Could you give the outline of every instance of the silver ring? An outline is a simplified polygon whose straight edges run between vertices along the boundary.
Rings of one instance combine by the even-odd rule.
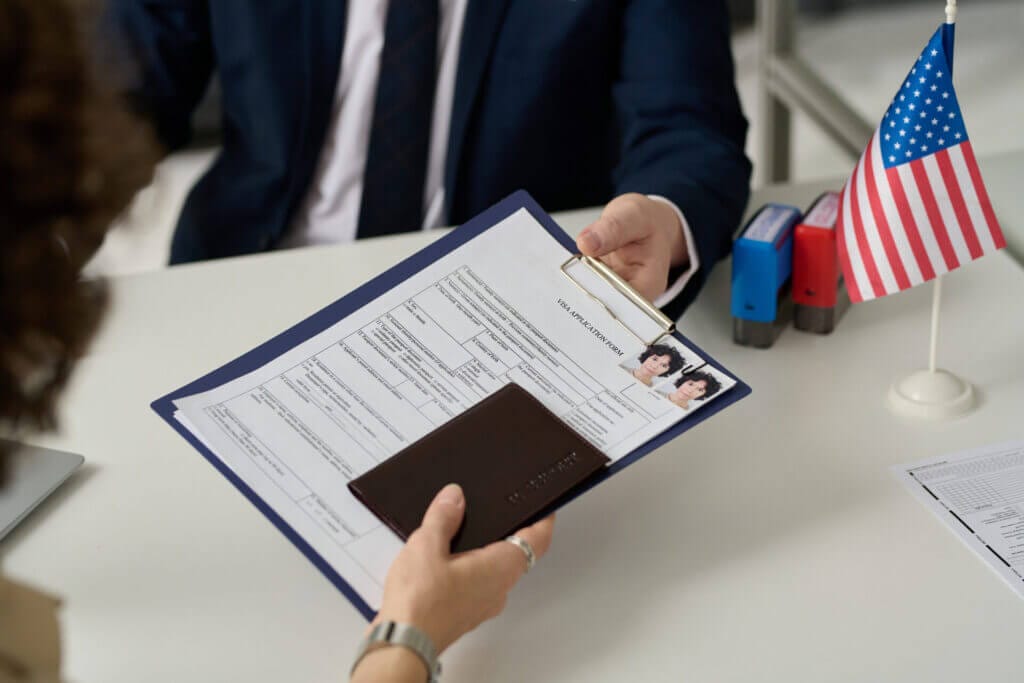
[[[533,567],[536,561],[536,556],[532,548],[528,542],[519,536],[514,535],[510,535],[503,540],[516,546],[524,553],[527,563],[526,572],[529,572]]]

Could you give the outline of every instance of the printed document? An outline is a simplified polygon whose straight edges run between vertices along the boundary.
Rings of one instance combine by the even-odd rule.
[[[987,447],[893,468],[900,480],[1013,588],[1018,595],[1024,597],[1024,441]]]
[[[209,391],[175,400],[176,418],[211,450],[347,581],[374,610],[379,606],[384,576],[402,541],[348,492],[347,483],[506,384],[517,382],[615,461],[621,458],[736,384],[729,376],[705,364],[697,352],[668,336],[649,347],[643,341],[657,338],[659,325],[591,269],[581,264],[561,270],[569,254],[526,209],[521,209],[343,319],[256,370]]]

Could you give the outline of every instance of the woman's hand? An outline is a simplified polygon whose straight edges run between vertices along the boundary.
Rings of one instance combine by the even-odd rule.
[[[376,621],[389,620],[416,626],[430,636],[439,654],[456,640],[486,620],[498,615],[504,608],[508,593],[527,569],[526,557],[521,549],[506,541],[499,541],[482,548],[455,555],[450,554],[451,539],[460,527],[465,511],[465,497],[457,484],[449,484],[439,492],[425,513],[421,527],[411,535],[389,570],[385,584],[383,602]],[[532,546],[538,560],[546,553],[551,541],[554,519],[553,515],[515,533]]]

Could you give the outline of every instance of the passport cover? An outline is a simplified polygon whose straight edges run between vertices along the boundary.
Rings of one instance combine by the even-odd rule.
[[[354,495],[404,540],[418,527],[430,502],[444,485],[454,482],[462,486],[466,500],[466,516],[451,545],[454,553],[481,547],[505,537],[534,519],[540,512],[607,464],[610,459],[557,417],[538,400],[516,384],[509,384],[347,484]]]

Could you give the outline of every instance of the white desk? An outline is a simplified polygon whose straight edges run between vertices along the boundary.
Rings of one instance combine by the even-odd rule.
[[[721,266],[681,328],[754,387],[752,396],[582,497],[560,513],[553,551],[516,590],[505,614],[456,645],[444,658],[447,681],[930,681],[1024,681],[1024,603],[892,479],[889,464],[1023,436],[1024,366],[1022,362],[1024,271],[1001,253],[968,266],[947,279],[940,361],[976,383],[984,401],[979,411],[959,421],[936,424],[902,421],[883,408],[884,391],[893,377],[922,365],[927,352],[930,288],[924,287],[852,309],[831,338],[787,331],[771,351],[744,349],[730,343],[727,266]],[[45,442],[85,454],[88,468],[2,545],[8,573],[64,596],[67,677],[81,682],[342,681],[365,623],[344,598],[220,475],[149,410],[149,401],[219,365],[320,307],[433,238],[418,234],[353,245],[273,254],[184,267],[115,281],[116,307],[64,401],[63,432]],[[1004,183],[986,169],[1000,216],[1021,226],[1024,201],[1013,189],[1011,168]],[[820,188],[813,186],[762,192],[751,205],[770,197],[806,204]],[[593,211],[565,215],[563,225],[578,229]]]

